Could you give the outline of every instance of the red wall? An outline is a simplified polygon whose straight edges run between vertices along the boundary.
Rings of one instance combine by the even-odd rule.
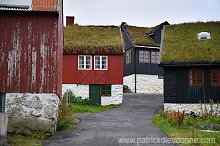
[[[63,84],[123,84],[123,55],[107,55],[108,57],[108,70],[93,70],[95,69],[89,70],[78,70],[78,55],[63,55]],[[94,69],[94,55],[92,55],[92,66]]]
[[[46,12],[4,11],[0,11],[0,54],[1,58],[0,65],[0,93],[56,93],[61,96],[62,78],[62,39],[62,35],[60,31],[62,32],[62,28],[58,22],[59,18],[59,14],[56,12]]]

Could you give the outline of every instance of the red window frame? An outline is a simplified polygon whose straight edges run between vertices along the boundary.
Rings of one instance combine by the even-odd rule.
[[[204,69],[189,69],[188,72],[188,85],[194,87],[204,86]]]
[[[220,69],[214,68],[210,70],[210,82],[211,86],[220,86]]]

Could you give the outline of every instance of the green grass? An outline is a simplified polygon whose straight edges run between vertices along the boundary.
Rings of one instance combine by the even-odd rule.
[[[131,38],[135,44],[151,45],[157,45],[157,46],[160,44],[155,44],[153,39],[147,36],[146,34],[147,34],[154,30],[156,28],[154,27],[151,28],[147,27],[140,27],[132,26],[124,25],[124,26],[129,34]]]
[[[92,53],[96,51],[109,52],[119,52],[119,53],[123,51],[123,43],[122,41],[120,32],[119,27],[115,26],[81,26],[76,24],[70,26],[64,27],[64,51],[68,53],[74,53],[79,52],[88,53]]]
[[[41,140],[39,136],[29,136],[13,135],[7,135],[11,137],[12,142],[8,143],[11,145],[9,146],[41,146],[42,144],[41,145]],[[41,138],[43,138],[42,136]]]
[[[115,105],[109,105],[105,106],[99,105],[84,105],[72,103],[71,106],[73,110],[74,113],[95,113],[104,111],[109,110],[113,108],[116,108],[121,106],[121,104]]]
[[[181,126],[180,127],[171,123],[168,123],[166,119],[162,118],[159,114],[157,115],[155,115],[152,119],[152,123],[156,125],[158,127],[169,136],[172,138],[199,138],[197,139],[206,138],[215,138],[215,143],[211,143],[209,144],[199,143],[193,145],[206,145],[215,146],[216,146],[220,145],[220,133],[215,133],[200,131],[200,129],[196,129],[195,127],[193,131],[193,125],[194,125],[199,122],[215,124],[218,124],[220,117],[215,118],[217,117],[210,118],[206,120],[202,121],[188,117],[185,117],[183,125]],[[180,143],[180,145],[192,145],[194,144],[190,143]]]
[[[164,62],[181,62],[202,61],[220,61],[220,40],[219,42],[220,34],[220,22],[208,22],[206,23],[202,22],[199,22],[195,23],[187,23],[172,25],[167,25],[165,29],[165,33],[163,42],[162,55],[161,61]],[[211,39],[207,40],[198,40],[197,37],[197,33],[201,33],[199,32],[209,32],[211,35]]]

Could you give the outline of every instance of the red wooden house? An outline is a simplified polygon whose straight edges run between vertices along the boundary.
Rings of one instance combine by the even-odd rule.
[[[120,32],[119,28],[115,26],[86,26],[72,25],[64,28],[64,37],[65,39],[64,44],[63,67],[63,93],[68,89],[72,90],[75,96],[79,96],[83,98],[90,98],[93,103],[103,104],[101,105],[117,104],[122,103],[123,89],[123,47],[121,39]]]
[[[41,129],[44,130],[54,132],[58,109],[59,98],[62,94],[62,65],[63,29],[62,0],[27,0],[23,1],[17,0],[2,0],[0,3],[0,60],[0,99],[4,99],[6,96],[6,112],[9,116],[9,121],[13,122],[11,124],[20,125],[14,130],[12,125],[9,129],[12,132],[20,131],[17,129],[26,129],[26,134],[29,127],[22,127],[22,123],[20,123],[23,119],[28,117],[29,119],[33,120],[33,124],[36,124],[38,120],[48,122],[52,125],[50,129]],[[5,108],[1,108],[3,113]],[[36,105],[40,105],[37,108]]]

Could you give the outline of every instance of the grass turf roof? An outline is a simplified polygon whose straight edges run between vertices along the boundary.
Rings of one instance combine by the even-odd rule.
[[[76,24],[70,26],[64,27],[64,51],[67,53],[72,53],[81,52],[86,53],[103,52],[107,53],[108,52],[118,53],[123,51],[123,45],[120,32],[119,27],[115,26],[81,26]]]
[[[183,62],[204,61],[209,61],[211,62],[216,61],[220,61],[220,22],[208,22],[206,23],[202,22],[199,22],[195,23],[186,23],[174,25],[170,25],[166,26],[165,31],[165,36],[164,34],[162,53],[161,62]],[[211,39],[207,40],[198,40],[197,35],[200,32],[209,32],[211,35]]]
[[[131,38],[134,43],[135,44],[150,45],[159,46],[159,44],[156,44],[152,38],[146,35],[150,33],[158,27],[159,26],[153,27],[138,27],[134,26],[124,25],[124,26],[126,29]]]

